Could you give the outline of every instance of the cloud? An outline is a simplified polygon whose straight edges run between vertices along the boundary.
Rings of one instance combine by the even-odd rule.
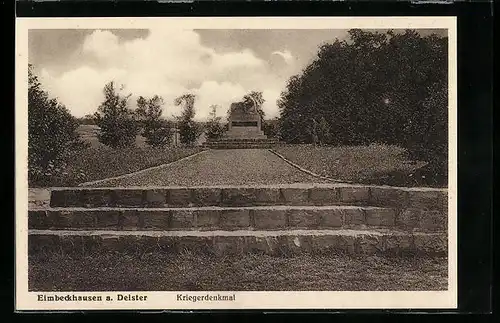
[[[294,58],[290,51],[288,50],[285,50],[281,51],[275,51],[270,55],[277,55],[283,58],[283,59],[287,64],[291,64],[292,63]]]
[[[144,96],[161,95],[165,100],[164,116],[178,115],[181,108],[172,104],[175,98],[185,93],[193,93],[198,97],[195,104],[197,120],[205,119],[209,115],[211,105],[216,104],[221,106],[217,114],[224,116],[231,103],[241,99],[243,95],[253,90],[262,91],[266,102],[263,108],[269,117],[277,114],[276,100],[283,87],[284,81],[281,77],[276,77],[270,70],[268,62],[259,58],[249,49],[222,53],[201,44],[199,34],[191,30],[152,30],[146,37],[129,40],[121,39],[110,31],[97,30],[85,37],[80,49],[83,58],[77,66],[58,73],[48,68],[41,69],[40,78],[50,94],[57,97],[77,116],[95,112],[103,98],[102,90],[105,84],[112,80],[125,86],[124,93],[132,93],[130,104],[135,107],[135,98],[140,95]],[[279,53],[285,60],[290,60],[291,55],[287,50]]]

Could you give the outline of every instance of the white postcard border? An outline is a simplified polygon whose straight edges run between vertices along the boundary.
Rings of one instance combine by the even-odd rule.
[[[136,18],[115,17],[111,18],[17,18],[16,23],[16,79],[15,134],[16,184],[15,191],[16,201],[15,208],[16,212],[15,223],[16,269],[15,298],[16,310],[56,310],[135,309],[171,310],[184,309],[407,309],[452,309],[457,307],[457,47],[456,17],[251,17],[202,17],[190,18],[172,17]],[[28,292],[28,228],[27,224],[28,204],[27,151],[28,127],[27,123],[28,47],[28,29],[148,29],[157,27],[180,29],[347,29],[351,28],[382,29],[443,28],[448,29],[449,45],[449,168],[448,263],[448,291],[392,291],[370,292],[339,291],[235,292],[230,291],[186,292]],[[77,295],[110,296],[116,300],[117,294],[137,294],[147,296],[147,301],[80,302],[66,301],[42,302],[37,300],[40,295]],[[235,295],[235,301],[177,301],[178,294],[195,296],[210,295]]]

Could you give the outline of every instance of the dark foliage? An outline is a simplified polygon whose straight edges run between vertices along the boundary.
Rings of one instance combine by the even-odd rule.
[[[281,112],[280,121],[281,139],[289,143],[314,143],[334,145],[365,145],[371,143],[395,144],[408,149],[413,158],[428,161],[431,174],[446,182],[447,156],[447,122],[448,100],[447,39],[434,35],[423,37],[413,30],[407,30],[401,33],[390,31],[383,33],[368,32],[360,30],[350,30],[350,41],[338,41],[320,46],[317,58],[298,75],[291,78],[278,103]]]
[[[131,146],[135,144],[136,137],[139,129],[136,121],[134,117],[134,113],[128,106],[128,100],[130,95],[124,96],[117,92],[113,81],[105,85],[103,92],[104,92],[105,99],[99,107],[97,112],[95,114],[96,125],[98,125],[100,129],[98,136],[100,142],[112,148],[119,148]]]
[[[163,99],[156,95],[153,97],[148,99],[141,96],[137,99],[137,103],[136,116],[142,129],[142,136],[146,138],[146,144],[156,147],[163,147],[171,142],[171,128],[168,122],[162,116],[163,111],[161,107],[163,104]]]
[[[29,75],[28,102],[28,155],[29,183],[44,182],[54,176],[60,175],[65,172],[67,162],[75,151],[82,149],[86,146],[80,139],[76,130],[78,126],[77,119],[73,117],[65,106],[58,102],[56,98],[50,98],[47,92],[43,90],[42,86],[30,65],[28,71]]]
[[[211,111],[208,122],[205,125],[206,131],[206,135],[207,139],[214,140],[221,138],[225,130],[224,127],[221,122],[222,117],[217,117],[217,114],[216,114],[218,106],[214,105],[211,107]]]
[[[177,118],[177,122],[179,131],[180,141],[183,144],[187,146],[192,146],[200,135],[201,133],[201,129],[200,124],[194,121],[195,111],[194,105],[195,101],[195,95],[191,94],[184,94],[176,99],[174,103],[177,105],[183,105],[183,110],[180,117]]]

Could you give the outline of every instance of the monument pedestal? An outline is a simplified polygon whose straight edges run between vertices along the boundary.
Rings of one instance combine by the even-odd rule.
[[[261,129],[262,123],[260,114],[254,109],[247,109],[242,102],[238,103],[232,103],[229,118],[228,130],[221,139],[206,142],[205,146],[209,148],[220,149],[234,149],[269,148],[276,144],[277,140],[268,138]]]

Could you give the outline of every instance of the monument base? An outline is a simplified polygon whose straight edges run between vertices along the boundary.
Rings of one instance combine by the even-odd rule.
[[[278,140],[274,139],[267,138],[264,134],[264,138],[234,138],[224,137],[217,140],[209,140],[204,143],[203,147],[213,149],[266,149],[271,148],[278,144]]]

